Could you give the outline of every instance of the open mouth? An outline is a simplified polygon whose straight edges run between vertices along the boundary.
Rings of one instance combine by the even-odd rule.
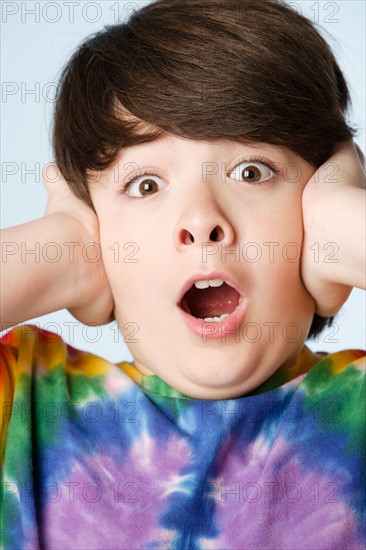
[[[196,281],[184,295],[179,305],[186,312],[190,315],[206,322],[221,322],[232,314],[242,301],[242,297],[237,290],[221,279],[213,279],[208,281]]]

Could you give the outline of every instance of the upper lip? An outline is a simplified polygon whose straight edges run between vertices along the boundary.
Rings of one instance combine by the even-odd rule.
[[[192,286],[196,281],[200,281],[204,280],[206,281],[214,279],[221,279],[230,286],[234,288],[242,297],[244,292],[242,287],[238,281],[230,274],[219,271],[214,271],[210,273],[197,273],[191,276],[184,284],[181,290],[178,299],[177,304],[179,307],[181,303],[185,294]]]

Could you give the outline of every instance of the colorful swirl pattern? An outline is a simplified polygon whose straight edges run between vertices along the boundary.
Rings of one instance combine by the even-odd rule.
[[[347,350],[325,356],[315,365],[310,361],[311,353],[305,346],[294,367],[276,372],[251,394],[235,399],[208,401],[186,397],[154,375],[142,375],[129,363],[114,364],[66,344],[59,336],[30,325],[14,327],[0,342],[1,431],[0,446],[2,468],[0,529],[2,547],[8,549],[109,549],[200,550],[289,549],[361,550],[365,548],[365,351]]]

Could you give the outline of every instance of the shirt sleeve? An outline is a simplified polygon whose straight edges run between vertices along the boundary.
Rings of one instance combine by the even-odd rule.
[[[76,380],[80,374],[92,377],[104,375],[110,366],[109,362],[88,352],[79,350],[64,341],[60,335],[40,328],[31,324],[23,324],[14,327],[0,338],[0,462],[2,466],[9,423],[12,415],[20,413],[19,404],[30,407],[34,399],[33,393],[35,382],[56,369],[60,369],[60,376],[65,382],[63,388],[60,383],[58,389],[66,395],[68,391],[68,378],[74,374]]]

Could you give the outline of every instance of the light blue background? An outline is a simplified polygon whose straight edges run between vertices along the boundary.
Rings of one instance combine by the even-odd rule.
[[[46,202],[46,194],[39,177],[25,172],[38,164],[40,168],[52,160],[50,141],[54,88],[52,83],[57,82],[61,69],[72,52],[84,37],[99,30],[105,25],[122,21],[131,11],[148,2],[93,2],[83,1],[71,3],[60,2],[2,2],[2,47],[1,62],[3,90],[14,93],[2,95],[1,105],[2,115],[1,163],[2,169],[1,198],[1,227],[16,225],[42,216]],[[349,121],[359,129],[356,141],[365,152],[365,2],[357,1],[318,2],[301,0],[296,2],[287,2],[313,21],[317,21],[322,32],[334,51],[349,84],[353,105]],[[86,327],[75,320],[66,310],[31,320],[41,327],[62,334],[63,338],[77,348],[88,350],[111,361],[128,360],[132,358],[115,323],[102,327]],[[346,348],[365,348],[365,292],[355,289],[335,320],[334,326],[324,332],[316,343],[309,341],[308,345],[314,350],[334,351]],[[6,177],[4,171],[12,165],[17,172]],[[31,89],[36,90],[35,94],[25,93]]]

